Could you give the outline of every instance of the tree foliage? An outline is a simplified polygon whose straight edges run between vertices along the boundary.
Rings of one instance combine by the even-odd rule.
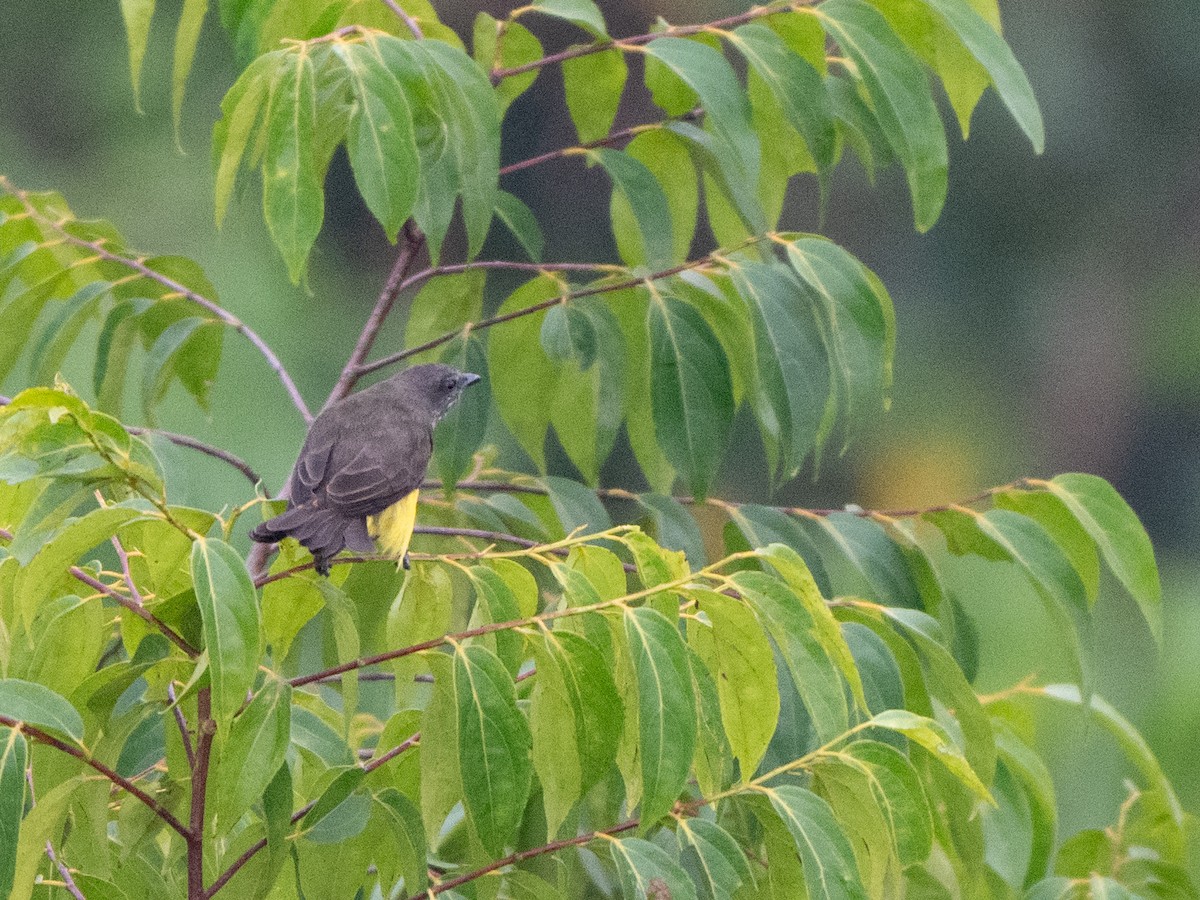
[[[397,249],[396,264],[330,399],[379,368],[437,358],[486,374],[486,386],[441,424],[411,572],[379,559],[339,558],[331,579],[315,577],[307,553],[288,540],[267,572],[245,564],[240,517],[270,515],[270,501],[253,487],[232,511],[177,506],[151,442],[154,411],[175,381],[205,407],[228,330],[252,342],[306,421],[312,415],[281,361],[248,324],[225,309],[195,263],[131,251],[108,223],[78,221],[63,198],[0,182],[0,377],[26,367],[27,384],[0,412],[0,894],[105,897],[669,897],[750,898],[1189,896],[1183,810],[1144,741],[1091,687],[1082,642],[1107,567],[1160,635],[1160,591],[1152,548],[1135,514],[1106,482],[1085,473],[1020,479],[957,505],[906,511],[780,509],[711,499],[739,410],[757,425],[776,485],[849,443],[888,402],[895,331],[893,304],[879,279],[842,246],[781,222],[788,181],[811,176],[824,205],[832,171],[851,152],[870,173],[897,163],[908,180],[916,228],[933,226],[947,193],[947,141],[933,86],[939,81],[964,135],[982,91],[993,87],[1038,152],[1044,129],[1028,80],[1001,35],[995,0],[844,0],[767,4],[719,21],[614,38],[592,0],[540,0],[500,20],[480,12],[468,48],[424,0],[220,0],[216,11],[244,70],[227,93],[212,137],[217,221],[240,182],[259,172],[265,223],[294,281],[301,282],[324,216],[324,175],[342,146],[364,202]],[[978,696],[971,682],[981,649],[963,605],[942,577],[948,558],[967,554],[1024,574],[1067,650],[1078,685],[1021,683],[998,695]],[[1113,735],[1140,773],[1112,828],[1058,840],[1056,801],[1030,712],[1079,709]],[[504,176],[564,156],[603,170],[612,184],[611,223],[620,263],[550,262],[538,216],[501,185]],[[556,64],[580,144],[502,167],[502,125],[511,102]],[[177,121],[206,3],[186,0],[177,26],[172,104]],[[154,12],[153,0],[123,1],[135,94]],[[651,491],[598,487],[602,465],[626,439]],[[411,297],[405,351],[368,360],[374,336],[401,296]],[[484,442],[492,409],[536,474],[498,470]],[[614,131],[621,96],[645,90],[662,118]],[[581,42],[546,53],[537,34],[542,16],[575,25]],[[529,261],[479,258],[491,229],[508,228]],[[94,353],[92,384],[70,386],[55,377],[66,358]],[[549,473],[545,446],[552,433],[581,480]],[[142,426],[126,425],[129,373],[140,374]],[[173,440],[255,473],[230,452],[170,433]],[[495,272],[529,276],[505,298],[494,297]]]

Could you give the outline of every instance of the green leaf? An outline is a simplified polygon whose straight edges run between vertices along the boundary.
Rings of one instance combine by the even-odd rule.
[[[981,799],[990,803],[994,803],[988,790],[943,727],[933,720],[905,710],[891,709],[875,715],[869,722],[874,726],[901,733],[926,750],[959,781]]]
[[[81,744],[85,733],[83,722],[77,710],[63,697],[43,685],[12,678],[0,679],[0,714],[10,719],[48,730],[59,735],[64,735]]]
[[[733,282],[748,310],[753,325],[758,377],[755,392],[749,397],[759,422],[771,467],[777,481],[789,480],[795,477],[808,454],[816,448],[830,390],[828,363],[814,311],[790,271],[780,266],[746,262],[733,271]]]
[[[346,145],[355,180],[369,209],[383,227],[387,238],[393,242],[414,206],[419,178],[419,164],[412,117],[402,86],[383,61],[377,46],[349,43],[336,43],[333,50],[341,60],[355,101],[350,114]]]
[[[642,783],[641,820],[643,830],[649,829],[671,810],[686,781],[693,755],[697,727],[686,651],[676,626],[652,608],[641,607],[624,610],[624,627],[637,684],[638,750],[640,754]]]
[[[622,726],[622,705],[606,661],[599,650],[576,634],[560,630],[543,632],[542,639],[533,643],[537,664],[536,682],[531,698],[530,721],[533,743],[533,764],[542,786],[548,834],[555,837],[575,802],[605,775],[613,764]]]
[[[155,0],[120,0],[120,7],[126,30],[129,50],[130,74],[136,110],[141,113],[140,100],[140,86],[142,66],[148,42],[151,21],[155,8]]]
[[[282,765],[290,742],[291,720],[291,688],[287,683],[275,678],[268,678],[246,707],[233,721],[229,734],[221,748],[210,786],[211,796],[214,800],[218,834],[229,834],[246,811],[261,798]]]
[[[788,258],[800,281],[810,289],[817,309],[822,310],[825,322],[825,342],[832,375],[841,395],[845,437],[844,449],[858,430],[863,415],[886,407],[892,364],[888,323],[893,317],[891,300],[885,291],[879,292],[861,263],[839,246],[823,238],[801,238],[787,243]]]
[[[742,780],[749,780],[755,772],[774,734],[779,717],[780,702],[774,658],[770,644],[752,608],[744,602],[713,591],[692,588],[687,595],[711,621],[716,669],[713,674],[717,687],[722,719],[734,756],[738,759]]]
[[[481,318],[486,273],[480,269],[466,272],[442,275],[429,280],[418,292],[411,304],[405,329],[404,347],[414,348],[463,327],[467,323]],[[434,350],[416,356],[418,362],[434,361]]]
[[[499,857],[514,839],[522,819],[530,788],[532,771],[530,760],[531,735],[528,724],[516,705],[512,679],[500,660],[482,646],[456,647],[454,656],[453,681],[457,711],[459,770],[466,813],[484,849],[494,857]]]
[[[920,65],[892,30],[885,18],[863,0],[827,0],[817,11],[823,27],[853,61],[857,77],[862,81],[884,134],[905,169],[913,201],[915,225],[919,231],[926,231],[936,222],[946,197],[948,158],[944,129],[925,74]]]
[[[1114,737],[1124,754],[1140,771],[1151,789],[1158,791],[1165,800],[1168,813],[1177,827],[1184,822],[1185,814],[1175,791],[1148,743],[1132,724],[1114,707],[1096,693],[1085,699],[1076,685],[1054,684],[1043,687],[1039,693],[1051,700],[1079,707],[1087,711],[1091,717]]]
[[[426,890],[428,883],[428,869],[426,863],[426,838],[419,810],[405,795],[391,787],[373,795],[377,809],[381,810],[394,838],[393,844],[387,848],[387,852],[396,857],[395,863],[405,882],[406,891],[411,894],[420,894]]]
[[[752,885],[754,881],[746,856],[736,840],[715,822],[696,817],[679,819],[676,837],[680,847],[682,865],[700,887],[702,896],[709,900],[720,900],[733,897],[742,885]]]
[[[317,128],[317,102],[313,59],[304,46],[284,56],[277,81],[272,86],[262,169],[264,214],[268,228],[287,265],[292,283],[299,283],[305,270],[308,256],[320,230],[324,213],[323,173],[318,171],[314,145]]]
[[[753,195],[759,177],[760,149],[756,134],[752,126],[750,105],[733,69],[719,51],[697,41],[664,36],[651,42],[644,48],[647,55],[665,65],[694,91],[705,111],[705,124],[715,143],[713,150],[721,165],[721,171],[732,185]]]
[[[336,773],[319,794],[313,806],[300,821],[300,830],[307,832],[308,839],[323,843],[333,843],[359,833],[365,825],[365,819],[348,827],[341,821],[348,810],[357,811],[356,807],[366,807],[366,803],[358,804],[354,799],[366,776],[364,770],[358,766],[352,766]],[[321,832],[313,831],[323,825]]]
[[[919,776],[908,758],[888,744],[870,740],[852,742],[839,758],[862,773],[878,806],[888,822],[898,859],[903,866],[923,862],[931,853],[933,838],[933,823],[928,803]]]
[[[7,896],[13,887],[22,818],[24,814],[26,794],[26,770],[28,750],[27,741],[17,728],[0,727],[0,894]]]
[[[992,496],[995,507],[1019,513],[1036,521],[1051,537],[1070,560],[1085,588],[1089,609],[1094,605],[1099,592],[1100,563],[1095,543],[1062,500],[1054,494],[1042,491],[1009,490]]]
[[[277,65],[282,55],[277,52],[258,56],[242,73],[221,101],[222,118],[214,125],[212,148],[213,165],[215,174],[214,202],[215,222],[219,228],[224,220],[242,159],[250,139],[262,126],[260,111],[270,95],[273,83],[282,69]]]
[[[760,550],[760,555],[776,569],[812,618],[815,636],[848,683],[853,697],[862,710],[867,708],[858,671],[837,623],[824,600],[810,570],[802,557],[792,549],[783,545],[774,544]]]
[[[54,595],[56,591],[65,591],[66,586],[78,584],[67,570],[85,552],[110,539],[120,527],[146,516],[142,510],[121,504],[90,510],[82,517],[70,520],[41,547],[26,566],[18,571],[14,588],[23,624],[29,630],[41,605]]]
[[[619,194],[631,209],[642,239],[642,245],[637,256],[625,261],[631,265],[645,264],[652,270],[662,270],[672,262],[674,249],[671,215],[666,196],[654,173],[642,163],[623,152],[607,148],[599,148],[587,151],[589,156],[601,163],[612,180],[615,194]]]
[[[453,674],[453,660],[449,655],[438,652],[423,654],[428,663],[434,678],[431,694],[421,719],[420,776],[420,799],[422,818],[426,834],[434,836],[430,848],[434,850],[447,815],[463,796],[463,785],[460,773],[457,700]]]
[[[263,651],[263,633],[256,593],[243,560],[231,546],[217,539],[199,538],[192,544],[191,571],[201,615],[205,649],[208,656],[212,689],[214,716],[218,723],[218,736],[227,734],[228,723],[245,701],[246,695],[254,681]]]
[[[468,238],[468,257],[475,257],[487,235],[494,210],[499,175],[500,113],[496,96],[486,75],[465,53],[440,41],[405,42],[381,37],[380,43],[392,46],[394,50],[407,46],[421,64],[422,72],[437,99],[436,117],[446,131],[444,153],[452,160],[457,173],[462,200],[462,210]],[[436,257],[445,228],[439,225],[442,234],[425,227],[419,203],[416,218],[431,241],[431,246]]]
[[[573,359],[577,361],[581,370],[586,370],[594,363],[596,354],[596,332],[591,320],[584,311],[570,304],[558,304],[548,309],[543,318],[539,336],[542,348],[549,358],[560,364]]]
[[[836,137],[832,110],[821,75],[804,57],[792,51],[782,37],[765,24],[751,23],[736,28],[727,37],[769,87],[787,122],[804,140],[822,179],[833,166],[836,148]]]
[[[530,259],[535,262],[540,262],[544,251],[544,240],[539,223],[527,205],[519,197],[502,190],[497,191],[495,214],[516,239]]]
[[[515,595],[506,582],[497,571],[486,566],[479,565],[470,567],[467,573],[474,587],[477,601],[472,615],[471,626],[509,622],[523,617]],[[516,630],[504,629],[493,634],[481,636],[478,640],[499,658],[513,677],[518,673],[523,659],[523,637]]]
[[[703,537],[694,517],[680,502],[669,496],[660,494],[639,494],[636,499],[651,514],[653,525],[653,534],[658,543],[666,548],[683,552],[689,566],[694,570],[708,564]]]
[[[78,776],[63,781],[48,791],[39,792],[36,803],[22,821],[16,848],[16,869],[13,878],[14,887],[8,896],[10,900],[29,900],[36,885],[37,873],[45,858],[46,842],[61,833],[71,805],[87,782],[85,777]]]
[[[616,867],[622,895],[627,900],[643,900],[647,898],[666,897],[672,900],[696,900],[695,888],[685,871],[658,845],[636,838],[608,840],[609,849]]]
[[[873,594],[873,599],[893,605],[919,609],[922,603],[921,593],[908,562],[901,548],[889,536],[880,524],[871,519],[848,512],[839,512],[813,520],[805,520],[804,525],[809,532],[828,539],[831,552],[844,556],[862,575]]]
[[[668,298],[660,298],[651,304],[649,312],[651,375],[651,401],[658,443],[672,464],[685,478],[694,497],[699,500],[706,495],[720,465],[729,438],[734,410],[729,368],[720,344],[701,315],[690,305]]]
[[[1036,153],[1042,153],[1045,139],[1043,119],[1033,90],[1023,69],[1008,45],[984,18],[963,0],[920,0],[935,12],[958,37],[966,48],[985,69],[1003,102],[1031,142]]]
[[[790,785],[783,785],[775,788],[760,787],[770,800],[773,808],[791,833],[801,859],[808,896],[814,900],[834,900],[841,897],[850,900],[868,900],[859,875],[852,848],[825,801],[806,789]]]
[[[842,681],[834,664],[837,657],[824,646],[821,638],[835,636],[840,646],[836,652],[853,666],[853,659],[834,621],[832,629],[826,621],[823,635],[810,613],[811,603],[797,602],[796,596],[777,580],[763,573],[743,572],[733,576],[738,590],[763,619],[780,652],[820,741],[825,744],[848,728],[849,714]]]
[[[187,78],[191,70],[196,48],[208,6],[207,0],[185,0],[176,31],[172,75],[172,93],[171,102],[173,126],[175,131],[177,145],[181,144],[179,131]]]
[[[501,23],[486,13],[482,12],[477,15],[474,36],[475,60],[490,73],[502,68],[515,68],[540,59],[545,54],[542,45],[538,38],[523,25],[512,19]],[[539,76],[539,71],[536,67],[531,70],[501,79],[495,86],[502,115],[515,99],[525,92]]]
[[[1023,881],[1026,886],[1048,874],[1050,860],[1057,841],[1057,806],[1053,781],[1045,764],[1035,751],[1020,739],[1013,730],[998,718],[993,720],[1001,764],[1019,785],[1024,795],[1024,803],[1028,806],[1031,831]],[[988,821],[985,817],[985,829]]]
[[[626,83],[628,68],[622,50],[612,49],[566,59],[562,65],[565,100],[580,143],[585,144],[606,137],[611,130]]]
[[[501,417],[519,444],[542,472],[546,467],[544,445],[550,422],[550,405],[543,402],[530,402],[529,385],[545,386],[554,383],[556,372],[553,364],[538,348],[535,352],[532,347],[537,344],[541,315],[527,315],[495,331],[488,338],[488,364],[492,394]],[[498,314],[502,315],[543,302],[560,294],[563,287],[550,276],[541,276],[530,281],[515,291],[500,307]]]
[[[1061,499],[1096,544],[1107,565],[1129,592],[1141,610],[1156,641],[1161,644],[1162,636],[1161,613],[1161,587],[1151,542],[1136,514],[1107,481],[1094,475],[1073,473],[1060,475],[1050,481],[1035,483]]]
[[[593,0],[537,0],[528,7],[529,10],[571,22],[588,31],[598,38],[604,39],[608,37],[603,15]]]

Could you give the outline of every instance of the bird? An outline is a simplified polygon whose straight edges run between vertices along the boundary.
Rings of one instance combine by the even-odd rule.
[[[311,552],[317,573],[328,576],[332,559],[345,548],[358,553],[374,553],[376,538],[383,553],[409,566],[408,549],[414,526],[419,489],[432,454],[434,426],[458,400],[465,389],[481,380],[479,375],[458,370],[444,363],[419,364],[328,405],[313,421],[292,472],[287,510],[252,529],[251,540],[273,544],[292,536]]]

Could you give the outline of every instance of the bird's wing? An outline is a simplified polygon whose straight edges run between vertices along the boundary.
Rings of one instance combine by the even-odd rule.
[[[337,440],[337,433],[332,429],[323,427],[319,418],[307,436],[293,471],[291,487],[291,500],[294,505],[302,505],[314,497],[325,480],[331,458]]]
[[[430,429],[413,423],[389,433],[387,442],[379,439],[362,441],[355,454],[344,464],[339,464],[340,445],[332,455],[333,461],[323,488],[331,507],[347,515],[359,516],[374,515],[418,487],[423,479],[432,451],[432,437]]]

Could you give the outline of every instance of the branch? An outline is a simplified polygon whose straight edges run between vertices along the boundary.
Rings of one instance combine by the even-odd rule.
[[[82,749],[67,743],[32,725],[11,717],[0,715],[0,724],[19,730],[34,740],[55,748],[81,761],[99,773],[115,785],[138,799],[169,826],[186,839],[189,831],[172,813],[136,785],[106,765],[91,757]]]
[[[421,897],[435,895],[451,890],[496,870],[522,861],[569,847],[584,845],[602,836],[612,836],[636,828],[639,824],[639,819],[631,819],[606,829],[589,832],[572,838],[564,839],[515,853],[502,859],[494,861],[480,868],[432,886],[423,894],[412,894],[405,900],[417,900]]]
[[[424,244],[424,238],[411,222],[406,224],[402,232],[402,245],[383,288],[335,385],[325,403],[325,409],[348,394],[362,374],[361,366],[394,304],[404,287],[406,276],[418,252]]]
[[[141,258],[128,257],[106,249],[104,240],[90,241],[72,234],[64,228],[62,223],[48,219],[30,202],[26,192],[15,189],[4,176],[0,175],[0,187],[17,198],[26,209],[31,218],[57,233],[65,242],[90,250],[101,258],[122,265],[163,286],[210,312],[223,322],[241,334],[256,347],[278,377],[306,422],[311,423],[313,417],[297,387],[279,359],[262,338],[242,320],[212,300],[199,294],[177,281],[147,266]]]
[[[514,76],[573,58],[589,55],[611,49],[630,50],[647,44],[660,37],[685,37],[702,33],[727,29],[765,17],[793,11],[800,7],[812,5],[817,0],[790,0],[755,8],[743,13],[701,24],[668,27],[662,30],[620,39],[613,39],[571,47],[521,65],[493,70],[491,76],[493,83]]]
[[[96,579],[78,566],[71,566],[68,571],[78,580],[98,591],[147,622],[193,659],[199,656],[199,651],[177,632],[136,601],[119,593],[110,586]]]
[[[406,349],[359,366],[357,372],[360,376],[402,361],[410,357],[445,344],[459,335],[465,330],[479,330],[539,312],[559,304],[586,297],[609,293],[636,287],[673,276],[687,270],[696,269],[713,263],[716,258],[715,254],[709,254],[694,260],[679,264],[657,272],[608,284],[575,290],[533,305],[465,325],[416,347]],[[770,235],[751,238],[742,247],[768,239]],[[739,247],[722,253],[736,251]]]
[[[531,263],[502,260],[478,260],[462,263],[429,267],[410,276],[400,285],[399,290],[403,291],[416,287],[433,278],[443,275],[464,273],[473,270],[501,270],[520,271],[542,274],[549,272],[597,272],[620,273],[626,271],[625,267],[614,264],[565,262],[543,262]]]
[[[647,131],[658,130],[664,127],[667,122],[676,121],[694,121],[703,117],[703,110],[698,107],[680,116],[669,118],[663,121],[643,124],[617,130],[604,137],[582,144],[559,148],[500,168],[499,172],[501,176],[511,174],[556,158],[573,155],[585,150],[613,145]]]
[[[177,699],[173,683],[167,682],[167,695],[173,709],[174,715],[189,768],[194,768],[196,761],[196,757],[188,727],[181,708]]]
[[[178,446],[195,450],[225,462],[240,471],[255,486],[262,483],[262,479],[248,463],[230,452],[203,442],[190,436],[148,427],[125,426],[125,431],[135,435],[157,435]],[[264,491],[268,490],[264,483]]]
[[[211,717],[211,688],[202,688],[197,695],[197,743],[195,764],[192,769],[189,829],[185,839],[187,846],[188,900],[199,900],[205,896],[203,857],[205,810],[207,796],[207,782],[212,741],[216,726]]]
[[[482,625],[461,632],[445,634],[417,644],[360,658],[311,674],[290,679],[288,683],[293,687],[298,687],[347,672],[434,649],[446,643],[458,642],[496,632],[534,626],[557,619],[626,605],[651,595],[674,590],[697,580],[712,577],[721,568],[738,560],[758,557],[755,551],[733,553],[723,559],[690,573],[683,577],[614,598],[587,605],[557,609],[520,619]]]

